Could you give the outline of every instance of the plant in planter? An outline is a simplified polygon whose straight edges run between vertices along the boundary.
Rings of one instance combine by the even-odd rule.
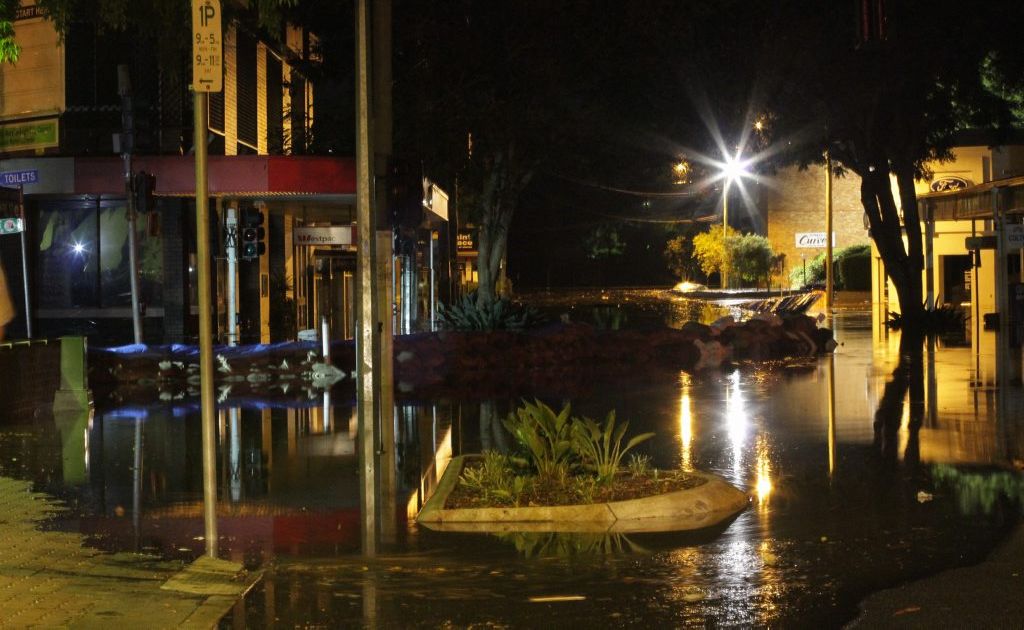
[[[649,432],[635,436],[629,440],[623,449],[622,442],[629,425],[628,421],[616,426],[615,411],[608,412],[604,425],[600,425],[592,419],[586,417],[577,419],[572,423],[572,444],[574,452],[580,455],[584,466],[595,473],[601,483],[610,483],[620,469],[622,459],[626,453],[640,443],[653,437],[654,433]]]
[[[635,454],[629,465],[629,473],[624,475],[623,457],[640,443],[653,437],[653,432],[626,438],[629,422],[617,422],[614,411],[610,412],[602,424],[588,418],[572,416],[568,404],[559,413],[540,401],[526,402],[505,420],[505,425],[519,446],[521,455],[505,455],[489,451],[473,465],[462,470],[455,504],[469,506],[503,506],[588,504],[692,487],[704,482],[702,478],[678,472],[658,476],[648,456]]]
[[[504,425],[517,442],[526,450],[530,458],[530,462],[540,476],[546,477],[558,476],[569,472],[574,459],[573,444],[573,418],[569,417],[571,408],[567,404],[557,415],[549,406],[539,401],[534,403],[524,402],[524,406],[518,409],[505,420]]]

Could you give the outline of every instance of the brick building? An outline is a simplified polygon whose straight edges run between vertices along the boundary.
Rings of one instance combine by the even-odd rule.
[[[764,186],[761,199],[762,211],[765,217],[766,234],[775,252],[785,254],[783,285],[787,284],[790,271],[799,268],[804,260],[809,261],[825,250],[825,175],[822,167],[812,167],[803,171],[793,166],[780,171],[773,179],[773,186]],[[871,242],[863,219],[864,213],[860,198],[860,178],[850,172],[843,178],[833,178],[833,245],[835,249]]]

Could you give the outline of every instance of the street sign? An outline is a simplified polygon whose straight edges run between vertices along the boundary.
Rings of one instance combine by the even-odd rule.
[[[0,172],[0,186],[10,187],[11,186],[16,187],[20,185],[33,184],[39,182],[38,174],[38,170],[23,170],[21,171]]]
[[[1004,241],[1007,251],[1017,251],[1024,248],[1024,224],[1004,224]]]
[[[220,0],[192,0],[193,86],[195,92],[221,92],[223,88],[222,20]]]
[[[0,235],[12,234],[16,234],[23,231],[23,223],[21,218],[17,217],[5,217],[0,219]]]
[[[992,249],[996,249],[996,237],[991,235],[987,236],[974,236],[965,238],[965,249],[971,250]]]

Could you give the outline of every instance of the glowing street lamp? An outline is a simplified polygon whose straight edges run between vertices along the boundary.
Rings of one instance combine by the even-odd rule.
[[[727,233],[728,223],[728,202],[729,188],[732,183],[752,174],[746,169],[750,162],[741,160],[739,153],[734,157],[727,156],[721,167],[720,178],[724,180],[723,193],[723,256],[727,258],[728,254],[724,246]],[[723,290],[728,287],[728,260],[725,260],[721,274]]]
[[[690,183],[691,167],[690,163],[683,157],[681,160],[673,165],[674,183],[677,184],[686,184]]]

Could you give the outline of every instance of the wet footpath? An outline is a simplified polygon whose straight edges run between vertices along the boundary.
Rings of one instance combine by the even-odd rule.
[[[0,476],[0,628],[53,627],[95,628],[212,628],[260,576],[240,570],[240,565],[220,560],[202,558],[190,564],[165,561],[152,556],[122,553],[110,554],[87,547],[81,534],[45,530],[46,519],[62,509],[60,503],[45,495],[33,492],[29,483]]]
[[[861,615],[849,626],[856,628],[1024,628],[1024,526],[1018,525],[1012,535],[986,559],[977,565],[950,570],[924,579],[874,593],[861,603]]]

